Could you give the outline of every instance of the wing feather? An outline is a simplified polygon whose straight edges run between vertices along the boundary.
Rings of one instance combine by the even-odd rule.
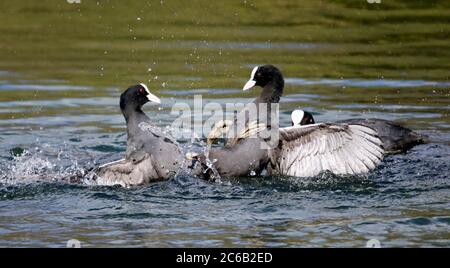
[[[106,164],[94,170],[95,182],[98,185],[109,186],[116,185],[120,185],[124,187],[135,185],[140,185],[150,181],[155,181],[160,179],[154,179],[160,177],[154,168],[154,164],[150,156],[147,153],[142,160],[138,162],[134,162],[129,159],[125,159]]]
[[[275,164],[277,174],[301,177],[308,177],[315,176],[326,170],[338,175],[350,175],[365,174],[372,170],[379,164],[383,157],[384,153],[381,140],[377,136],[375,131],[368,127],[360,125],[346,124],[336,124],[323,123],[304,126],[296,126],[280,129],[280,146],[271,153],[271,160]]]

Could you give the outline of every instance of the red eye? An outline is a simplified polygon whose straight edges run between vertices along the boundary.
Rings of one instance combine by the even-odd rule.
[[[143,94],[144,92],[144,88],[141,87],[139,90],[139,93]]]

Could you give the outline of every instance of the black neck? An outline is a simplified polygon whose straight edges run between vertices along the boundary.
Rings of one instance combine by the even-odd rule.
[[[259,98],[259,102],[266,103],[277,103],[280,101],[280,97],[282,96],[284,85],[284,80],[282,77],[276,76],[273,80],[263,87],[263,89]]]
[[[131,106],[127,106],[122,109],[122,112],[127,123],[127,125],[131,123],[131,122],[135,123],[139,123],[144,121],[148,121],[150,120],[147,115],[143,112],[140,106],[134,107]]]
[[[257,106],[258,112],[258,120],[263,123],[270,127],[272,123],[271,119],[272,115],[272,104],[278,104],[283,91],[284,85],[284,81],[282,77],[277,77],[274,79],[265,86],[264,86],[260,96],[253,102],[259,106]],[[264,111],[260,110],[260,103],[266,104]]]

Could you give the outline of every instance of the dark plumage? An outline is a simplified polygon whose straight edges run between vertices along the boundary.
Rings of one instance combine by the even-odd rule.
[[[169,137],[153,124],[149,118],[142,110],[142,106],[149,101],[160,103],[160,99],[153,95],[144,84],[129,87],[121,96],[120,101],[120,107],[126,121],[128,138],[127,139],[127,150],[125,155],[125,159],[101,166],[95,170],[95,180],[98,185],[117,185],[127,186],[144,184],[149,182],[169,179],[176,174],[180,167],[184,158],[176,142]]]
[[[261,94],[231,121],[222,121],[217,123],[208,137],[208,143],[210,144],[225,132],[229,131],[234,138],[229,140],[224,147],[209,149],[209,164],[207,157],[203,155],[199,157],[209,178],[216,176],[210,167],[213,165],[220,175],[227,176],[242,176],[257,175],[267,168],[269,175],[284,175],[302,177],[316,176],[322,172],[328,170],[336,174],[343,175],[365,174],[376,167],[383,157],[384,152],[380,141],[373,130],[365,126],[341,124],[320,124],[305,127],[297,126],[279,129],[277,121],[271,120],[271,104],[278,104],[284,88],[284,80],[280,71],[271,64],[253,68],[250,79],[242,89],[247,90],[257,85],[263,88]],[[262,147],[269,141],[253,134],[268,132],[279,135],[277,140],[272,140],[271,147]],[[256,103],[257,113],[247,113]],[[264,106],[257,106],[260,104],[267,104]]]
[[[265,65],[261,66],[258,66],[253,69],[249,81],[244,85],[243,90],[245,91],[257,86],[262,88],[260,95],[252,102],[246,105],[246,107],[235,117],[234,122],[230,129],[231,135],[235,134],[239,134],[242,130],[248,126],[249,122],[257,121],[259,123],[263,123],[269,128],[271,127],[272,121],[271,123],[272,108],[271,104],[278,104],[283,93],[284,85],[284,79],[280,70],[276,67],[272,65]],[[255,107],[256,107],[256,114],[248,111]],[[239,122],[244,122],[245,124],[239,126]],[[236,129],[236,131],[232,130]]]
[[[224,134],[227,134],[228,141],[224,147],[214,147],[209,150],[209,158],[221,176],[242,176],[257,175],[266,167],[268,160],[268,154],[267,149],[260,147],[264,141],[261,137],[242,138],[242,133],[247,130],[251,122],[257,122],[263,124],[266,128],[270,129],[272,124],[271,115],[271,104],[278,103],[283,92],[284,84],[284,79],[279,69],[272,65],[256,66],[252,71],[250,79],[243,88],[244,91],[256,86],[263,87],[260,95],[251,103],[247,104],[245,108],[232,120],[219,122],[211,132],[209,136],[210,143]],[[212,177],[211,169],[207,166],[205,154],[197,157],[199,158],[204,170],[207,170],[206,175],[207,179]],[[249,112],[256,107],[256,112]]]
[[[371,119],[351,119],[338,121],[335,123],[353,124],[365,126],[374,129],[383,143],[383,147],[387,153],[393,153],[404,152],[419,144],[426,142],[426,137],[419,134],[394,122],[386,120],[370,118]],[[300,110],[293,111],[291,116],[293,125],[303,125],[314,124],[313,116],[308,112]]]
[[[229,129],[234,137],[223,148],[212,148],[209,152],[209,156],[220,175],[239,176],[257,175],[267,167],[269,174],[285,175],[301,177],[315,176],[324,171],[328,170],[340,175],[364,174],[372,170],[380,163],[384,153],[381,143],[372,129],[360,125],[320,124],[309,127],[295,127],[278,129],[278,121],[273,121],[271,117],[271,104],[277,104],[282,96],[284,85],[283,74],[271,64],[253,68],[250,79],[242,89],[247,90],[257,85],[263,88],[261,94],[240,113],[236,116],[235,120],[218,122],[207,139],[211,142]],[[250,134],[267,132],[271,130],[271,134],[279,133],[279,139],[275,141],[275,147],[261,147],[268,141],[259,136],[255,137]],[[247,115],[247,110],[256,104],[267,104],[261,107],[257,106],[257,116],[253,118]],[[314,123],[313,118],[309,118],[303,123]],[[246,122],[243,126],[239,125],[240,121]],[[238,130],[233,132],[233,128]]]
[[[261,173],[265,168],[268,162],[268,157],[267,150],[258,149],[260,145],[260,140],[255,138],[241,139],[237,144],[231,145],[226,145],[223,147],[212,148],[209,150],[208,161],[204,153],[196,158],[201,164],[200,172],[199,170],[195,175],[201,175],[208,180],[217,178],[214,172],[209,166],[211,163],[220,176],[227,177],[237,177],[254,176]]]

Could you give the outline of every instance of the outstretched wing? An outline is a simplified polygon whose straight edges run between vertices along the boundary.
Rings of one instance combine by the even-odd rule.
[[[313,177],[327,170],[337,175],[349,175],[364,174],[375,168],[382,160],[384,153],[382,146],[382,142],[377,136],[375,131],[370,128],[361,125],[333,124],[324,123],[304,126],[297,126],[280,129],[280,142],[278,148],[274,149],[269,152],[272,164],[271,172],[283,175],[302,177]]]

